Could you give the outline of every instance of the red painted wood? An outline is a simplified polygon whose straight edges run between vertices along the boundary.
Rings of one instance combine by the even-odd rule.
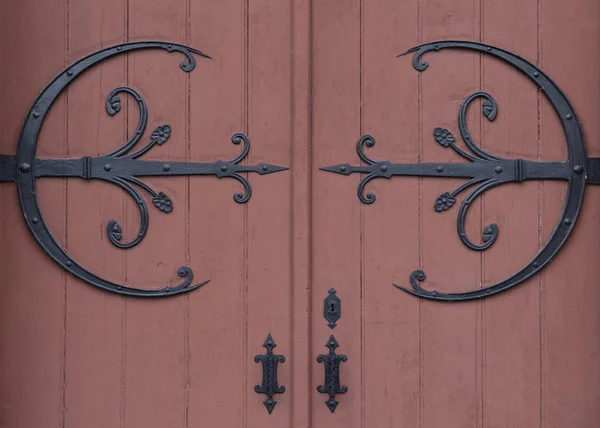
[[[185,297],[160,300],[128,299],[125,311],[125,404],[124,425],[133,427],[152,426],[185,426],[187,361],[186,342],[188,323]],[[145,95],[149,110],[148,131],[167,123],[172,127],[171,137],[167,143],[154,148],[145,155],[145,159],[185,160],[188,153],[188,125],[187,114],[188,76],[180,68],[181,54],[151,51],[142,51],[128,56],[128,83]],[[168,179],[152,178],[145,180],[149,185],[166,193],[174,202],[174,210],[167,216],[152,207],[149,230],[142,244],[126,251],[126,280],[156,289],[168,284],[178,284],[181,279],[176,274],[178,267],[187,264],[187,224],[189,219],[186,207],[187,182],[185,177],[172,177]],[[182,0],[166,2],[161,0],[153,0],[140,2],[131,0],[128,5],[128,38],[135,39],[159,38],[184,43],[187,37],[187,3]],[[125,236],[131,236],[138,227],[137,207],[130,200],[126,200]],[[137,106],[129,102],[129,118],[135,117]],[[135,129],[136,121],[129,119],[129,132]]]
[[[364,373],[363,395],[364,411],[363,426],[386,427],[410,426],[418,427],[420,423],[420,301],[394,288],[391,283],[405,284],[408,274],[419,266],[419,230],[415,225],[419,223],[419,181],[413,178],[397,178],[393,180],[375,180],[367,187],[378,196],[374,205],[363,207],[362,273]],[[403,5],[393,1],[363,2],[362,45],[362,133],[371,133],[376,139],[376,146],[367,150],[374,159],[388,159],[394,162],[419,162],[419,77],[405,58],[395,58],[397,54],[418,43],[418,3]],[[346,154],[353,154],[352,162],[356,162],[352,141],[346,141]],[[355,195],[346,204],[357,204]]]
[[[542,312],[541,316],[542,332],[541,377],[542,423],[545,428],[599,426],[600,411],[596,405],[600,395],[598,385],[600,381],[600,342],[598,338],[600,292],[597,286],[600,273],[597,239],[600,234],[600,189],[590,186],[586,189],[584,205],[570,241],[541,277]],[[579,0],[568,4],[550,0],[540,4],[540,51],[541,65],[561,87],[575,107],[583,128],[588,156],[600,156],[600,126],[594,111],[598,111],[600,100],[600,83],[598,79],[600,68],[600,43],[597,24],[600,8],[599,3]],[[545,102],[541,104],[541,153],[543,158],[566,159],[565,141],[556,114]],[[542,232],[544,241],[556,224],[554,213],[561,209],[566,185],[544,183],[541,190],[542,216]],[[561,31],[551,31],[552,27],[561,27]]]
[[[528,262],[555,226],[564,200],[566,183],[528,182],[495,188],[475,204],[467,220],[469,237],[479,243],[482,226],[497,221],[501,233],[494,247],[480,254],[467,249],[456,236],[456,207],[440,215],[433,210],[434,199],[463,181],[404,178],[373,181],[367,188],[379,196],[375,205],[363,206],[356,198],[357,175],[346,177],[318,171],[319,166],[357,161],[355,142],[362,133],[373,133],[378,143],[368,151],[375,158],[398,162],[463,161],[433,140],[433,127],[448,127],[458,139],[457,115],[460,104],[472,90],[488,90],[500,103],[497,121],[488,123],[475,102],[468,116],[471,132],[485,148],[502,156],[552,160],[567,158],[564,138],[553,110],[528,80],[499,61],[462,51],[429,53],[430,68],[420,75],[407,58],[394,55],[420,42],[443,38],[464,38],[497,44],[539,64],[564,90],[580,115],[590,156],[599,156],[598,95],[598,5],[591,1],[513,0],[493,3],[479,0],[396,2],[390,0],[358,1],[176,0],[76,2],[26,0],[7,9],[2,17],[0,139],[1,153],[14,152],[21,121],[36,93],[67,63],[104,46],[128,40],[160,39],[189,44],[214,56],[213,60],[200,59],[190,75],[178,68],[182,56],[159,51],[140,52],[106,62],[78,80],[57,103],[44,127],[37,154],[56,157],[97,155],[118,146],[137,124],[137,108],[130,100],[119,115],[109,118],[103,108],[108,92],[126,83],[143,93],[149,108],[148,132],[164,122],[174,127],[170,142],[149,152],[145,158],[202,161],[234,158],[241,148],[230,143],[232,133],[246,131],[253,144],[247,163],[266,162],[291,166],[291,171],[261,177],[250,174],[254,194],[246,206],[231,200],[240,183],[211,177],[152,178],[147,183],[171,196],[176,208],[164,216],[149,203],[151,228],[140,246],[123,252],[108,243],[104,228],[110,217],[120,220],[127,239],[137,231],[138,215],[130,199],[114,186],[80,180],[39,180],[39,196],[47,222],[61,243],[88,268],[112,280],[149,288],[175,283],[177,266],[190,264],[198,280],[212,279],[205,287],[187,295],[161,300],[129,299],[101,292],[64,273],[36,245],[23,223],[13,183],[0,183],[4,203],[0,224],[2,270],[0,425],[8,427],[48,426],[83,427],[361,427],[597,427],[599,365],[597,267],[598,189],[588,188],[582,213],[571,240],[543,273],[511,291],[480,302],[450,304],[418,300],[393,288],[391,282],[407,285],[411,270],[423,268],[429,276],[424,286],[446,291],[466,290],[500,281]],[[252,361],[270,331],[287,359],[279,368],[279,382],[288,387],[270,416],[252,387],[262,381],[261,365]],[[332,332],[348,359],[341,367],[341,382],[350,388],[332,415],[315,387],[323,382],[323,365],[315,362]],[[323,298],[333,286],[342,300],[342,316],[333,332],[322,315]]]
[[[482,418],[485,427],[540,427],[540,307],[539,276],[514,289],[483,303],[481,340],[482,346]],[[536,88],[532,82],[509,66],[496,60],[484,57],[481,67],[482,88],[494,96],[499,105],[498,116],[494,122],[490,122],[482,116],[479,103],[474,117],[481,118],[483,135],[481,141],[485,149],[503,157],[537,159],[538,151],[538,96]],[[490,285],[502,280],[518,270],[537,253],[540,241],[539,224],[538,181],[500,186],[483,196],[483,224],[498,223],[500,230],[498,241],[482,255],[483,285]],[[503,4],[488,2],[482,3],[482,37],[484,42],[510,49],[535,63],[538,49],[537,36],[537,3],[528,1],[511,0]],[[511,19],[515,10],[519,10],[520,19],[516,20],[508,32],[504,23]]]
[[[267,397],[253,393],[254,385],[262,382],[262,366],[253,361],[254,355],[264,352],[263,344],[267,334],[271,333],[277,345],[274,352],[288,356],[288,360],[278,367],[278,382],[288,388],[290,384],[291,319],[290,314],[291,295],[290,266],[291,225],[290,206],[290,172],[282,172],[275,175],[251,178],[254,193],[252,203],[247,205],[246,227],[247,231],[246,277],[247,341],[246,359],[248,363],[247,378],[247,427],[286,426],[290,421],[290,394],[281,394],[274,397],[278,403],[270,416],[262,403]],[[291,80],[290,34],[291,2],[273,2],[269,0],[252,0],[248,6],[248,22],[247,129],[254,142],[248,162],[256,163],[267,159],[281,165],[290,165],[291,157],[290,135],[291,131]]]
[[[355,142],[360,133],[360,63],[360,0],[328,0],[313,3],[312,98],[313,153],[312,176],[312,349],[313,353],[312,388],[312,427],[322,426],[355,428],[363,425],[363,398],[362,394],[363,364],[362,320],[363,312],[361,297],[363,288],[361,270],[361,245],[362,209],[356,198],[357,177],[346,177],[317,171],[320,166],[356,161]],[[316,386],[324,383],[324,365],[316,362],[317,355],[329,353],[325,345],[333,332],[340,346],[335,352],[348,355],[348,362],[341,363],[340,384],[349,386],[347,393],[336,398],[340,403],[332,416],[325,402],[329,397],[316,391]],[[329,288],[335,288],[342,301],[342,317],[334,331],[330,330],[323,316],[323,299],[327,296]]]
[[[244,401],[249,393],[245,382],[244,367],[251,363],[246,358],[245,345],[245,280],[244,263],[245,235],[244,218],[245,208],[234,202],[233,194],[241,189],[240,183],[229,179],[220,180],[215,177],[191,178],[189,186],[189,258],[201,277],[212,280],[204,288],[188,296],[189,325],[188,329],[189,363],[188,426],[243,426]],[[232,159],[240,153],[241,147],[231,144],[231,135],[244,130],[245,91],[244,87],[245,65],[244,54],[245,38],[244,21],[245,12],[243,0],[223,2],[193,2],[189,4],[191,45],[208,53],[214,59],[201,61],[190,75],[190,95],[189,126],[190,156],[192,161],[213,161],[217,159]]]
[[[125,369],[125,300],[119,296],[108,294],[85,284],[71,275],[67,275],[65,328],[66,338],[64,358],[65,376],[64,381],[65,427],[91,425],[108,428],[121,425],[124,413]],[[114,218],[122,219],[124,211],[124,196],[120,188],[108,183],[69,178],[67,190],[68,201],[65,214],[68,222],[68,251],[90,270],[119,283],[125,283],[125,268],[123,251],[114,247],[107,238],[105,230],[107,221]],[[127,113],[125,108],[113,118],[105,110],[106,97],[115,87],[126,84],[126,58],[122,57],[101,64],[89,70],[69,87],[68,94],[66,157],[98,156],[114,150],[126,140]],[[120,0],[101,3],[86,2],[69,5],[68,60],[70,64],[92,51],[116,43],[125,37],[126,27],[122,16],[126,3]],[[137,112],[128,117],[137,121]]]
[[[60,426],[64,423],[65,413],[63,400],[65,336],[65,274],[41,250],[26,227],[18,202],[16,186],[10,183],[1,183],[0,192],[3,202],[0,217],[0,265],[3,296],[0,302],[1,325],[0,334],[0,425],[8,427]],[[61,0],[40,1],[28,0],[4,9],[0,23],[2,43],[0,50],[3,65],[0,69],[0,95],[3,101],[0,106],[0,153],[15,153],[23,118],[39,92],[63,65],[66,58],[65,2]],[[66,231],[65,207],[66,199],[64,180],[40,180],[37,184],[39,201],[47,223],[58,240],[64,244]],[[53,110],[46,119],[37,147],[38,156],[65,156],[66,118],[66,100],[63,96],[56,103]]]
[[[458,305],[439,302],[423,301],[421,305],[420,319],[421,397],[421,425],[425,428],[448,426],[457,427],[481,425],[481,373],[480,360],[481,344],[478,338],[481,326],[481,302],[465,302]],[[465,181],[423,179],[420,189],[420,223],[412,225],[419,228],[421,238],[419,245],[413,244],[414,251],[420,253],[420,265],[428,277],[428,287],[444,291],[466,291],[477,287],[481,280],[481,255],[467,248],[458,238],[456,228],[456,217],[459,206],[440,214],[433,209],[436,198],[444,192],[450,192]],[[458,138],[457,117],[460,104],[466,95],[480,88],[479,56],[450,51],[443,51],[429,55],[430,67],[420,75],[420,158],[422,162],[445,161],[464,161],[458,155],[436,143],[433,134],[434,127],[446,127]],[[461,39],[480,40],[479,1],[461,0],[454,2],[430,1],[422,3],[420,38],[424,41],[444,39]],[[474,242],[481,242],[481,202],[473,204],[467,219],[466,232]],[[480,126],[473,111],[467,117],[472,136],[480,139]],[[410,59],[404,57],[405,67],[411,67]]]

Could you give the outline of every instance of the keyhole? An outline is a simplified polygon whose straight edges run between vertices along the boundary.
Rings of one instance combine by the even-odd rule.
[[[335,312],[335,303],[331,302],[333,303],[330,303],[330,311],[331,313]]]

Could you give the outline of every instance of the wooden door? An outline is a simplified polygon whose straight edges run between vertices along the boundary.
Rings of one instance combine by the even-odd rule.
[[[274,164],[290,168],[272,175],[245,174],[253,189],[248,203],[236,203],[231,195],[245,191],[239,181],[213,176],[164,176],[144,178],[146,184],[169,197],[174,209],[167,214],[156,209],[146,193],[150,225],[142,242],[129,249],[118,248],[107,238],[106,225],[113,218],[122,226],[123,243],[136,237],[140,217],[135,200],[113,183],[75,178],[38,178],[37,194],[45,222],[60,245],[90,271],[113,282],[151,290],[180,283],[177,268],[189,264],[197,281],[211,280],[192,292],[158,299],[127,297],[94,288],[65,271],[43,252],[24,223],[15,183],[0,182],[2,205],[0,236],[1,283],[0,420],[1,427],[407,427],[440,428],[485,427],[600,427],[600,364],[598,267],[599,189],[589,186],[571,237],[549,266],[515,288],[485,299],[447,303],[410,296],[392,285],[409,286],[409,274],[420,268],[428,274],[421,286],[444,293],[482,289],[512,275],[535,256],[559,223],[567,189],[566,181],[536,180],[499,185],[476,200],[467,217],[467,235],[478,244],[487,225],[497,222],[500,232],[492,247],[476,252],[461,243],[456,228],[458,206],[468,193],[456,196],[456,206],[438,213],[434,208],[438,197],[464,183],[456,178],[397,177],[369,181],[365,190],[378,196],[374,204],[361,203],[356,193],[363,174],[334,175],[319,168],[340,164],[361,165],[355,144],[362,135],[372,134],[377,144],[363,149],[370,158],[396,163],[461,162],[456,153],[435,142],[434,128],[446,128],[459,140],[458,112],[466,97],[477,91],[490,92],[499,106],[493,122],[483,116],[481,99],[474,101],[466,116],[471,135],[486,150],[504,158],[561,162],[569,157],[558,116],[532,81],[494,56],[461,50],[443,50],[426,55],[431,67],[419,74],[410,58],[395,55],[423,42],[458,39],[486,43],[516,53],[545,71],[568,97],[584,130],[588,157],[600,154],[600,127],[596,119],[600,101],[599,4],[591,0],[422,1],[360,0],[224,0],[217,2],[198,0],[24,0],[6,7],[2,13],[0,153],[15,154],[23,121],[40,90],[59,72],[92,52],[127,41],[160,40],[192,46],[213,58],[196,57],[196,68],[188,73],[181,69],[182,53],[156,49],[117,54],[78,77],[59,98],[44,121],[35,156],[46,158],[95,158],[116,149],[136,131],[139,115],[136,98],[122,92],[120,111],[110,116],[105,108],[112,90],[125,85],[139,92],[148,106],[148,126],[141,145],[156,127],[170,125],[170,138],[147,152],[142,159],[166,162],[211,162],[236,158],[243,148],[230,140],[238,132],[248,135],[252,146],[242,165]],[[278,365],[278,383],[287,387],[270,414],[253,387],[262,382],[262,366],[254,360],[270,333],[285,361]],[[324,364],[316,360],[333,334],[346,361],[340,362],[340,383],[348,390],[333,397],[338,403],[333,413],[316,386],[324,384]],[[332,330],[323,315],[323,302],[332,287],[341,301],[341,316]]]

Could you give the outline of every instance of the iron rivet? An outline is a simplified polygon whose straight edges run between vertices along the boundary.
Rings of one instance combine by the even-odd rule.
[[[109,164],[105,164],[103,168],[104,170],[108,172],[109,171],[111,170],[111,165]]]
[[[169,44],[167,45],[168,49],[171,49],[173,47],[171,46],[173,45]]]
[[[121,45],[120,47],[119,45],[117,48],[118,51],[121,51],[122,49]]]
[[[583,166],[579,165],[575,165],[574,169],[572,170],[577,174],[582,174],[584,169]]]
[[[39,221],[40,220],[36,217],[33,217],[31,220],[33,224],[37,224]]]
[[[386,172],[388,169],[389,168],[385,165],[382,165],[380,168],[380,169],[382,172]]]
[[[67,267],[71,267],[72,266],[72,262],[70,261],[68,261],[65,263]]]
[[[539,78],[539,72],[535,71],[534,70],[533,76],[537,78],[538,76]]]
[[[69,70],[68,72],[67,70],[67,75],[70,76],[71,76],[73,75],[73,71]]]
[[[40,114],[36,111],[34,111],[32,115],[35,119],[39,118],[40,116]]]
[[[266,165],[262,165],[261,168],[263,171],[267,171],[268,170],[268,166]]]
[[[442,166],[438,166],[437,168],[437,172],[441,173],[442,171],[443,173],[443,168]]]
[[[437,49],[439,48],[438,44],[434,44],[434,48]]]
[[[227,170],[227,166],[224,165],[220,167],[220,169],[222,172],[226,172]]]
[[[535,268],[539,267],[539,263],[538,262],[534,262],[533,265],[534,269]]]
[[[566,225],[570,225],[571,223],[571,219],[567,218],[566,217],[563,221],[564,224]]]
[[[491,51],[492,49],[492,48],[488,46],[486,49],[488,50],[486,51]]]
[[[163,171],[167,172],[167,170],[168,172],[171,168],[169,164],[164,164],[163,167]]]
[[[347,169],[347,167],[345,166],[341,166],[340,169],[341,172],[345,172]]]
[[[30,166],[28,163],[22,163],[19,168],[22,173],[27,173],[29,172],[31,167]]]
[[[568,120],[571,120],[572,119],[572,115],[571,114],[568,114],[564,117]]]
[[[487,294],[491,293],[491,291],[492,290],[488,289],[486,291]]]
[[[503,172],[503,168],[500,166],[496,166],[494,170],[495,172],[499,174]]]

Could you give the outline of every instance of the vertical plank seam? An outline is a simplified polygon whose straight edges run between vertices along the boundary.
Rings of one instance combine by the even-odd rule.
[[[360,365],[361,369],[360,376],[361,381],[360,396],[361,408],[360,406],[361,424],[362,428],[366,428],[366,417],[365,413],[366,405],[365,399],[366,385],[365,386],[366,378],[365,355],[366,343],[365,310],[365,223],[365,205],[360,203],[360,288],[359,292],[360,300],[360,356]],[[364,0],[360,0],[359,3],[359,135],[363,135],[364,131]]]
[[[476,397],[478,392],[480,393],[477,402],[478,413],[475,425],[483,427],[484,424],[485,388],[485,313],[486,304],[485,299],[481,299],[476,305],[477,309],[476,314],[478,320],[476,321],[475,358]],[[479,30],[478,39],[480,43],[484,40],[484,0],[478,0],[479,12]],[[478,52],[479,77],[479,90],[482,91],[484,80],[484,59],[482,54]],[[484,286],[485,277],[485,258],[482,251],[479,255],[480,267],[480,279],[479,277],[480,288]],[[483,194],[479,205],[480,211],[480,228],[482,231],[485,226],[485,196]],[[485,134],[484,130],[485,124],[483,115],[479,115],[479,141],[481,141],[481,146],[485,147]]]
[[[538,316],[539,352],[539,427],[543,428],[544,424],[544,370],[543,358],[544,340],[544,279],[545,273],[541,272],[537,278],[538,286],[538,308],[539,312]],[[543,215],[542,217],[543,201],[544,181],[538,181],[537,185],[538,221],[538,250],[542,247],[543,225]],[[542,4],[541,0],[536,0],[536,65],[541,68],[542,62],[540,21]],[[537,158],[541,160],[541,139],[542,135],[541,130],[542,123],[541,100],[542,92],[538,87],[537,94]]]
[[[62,428],[64,428],[66,423],[66,398],[67,380],[66,376],[67,364],[67,288],[68,281],[66,271],[61,271],[61,275],[63,283],[62,310],[63,322],[61,334],[61,366],[60,370],[61,382],[61,395],[60,400],[61,408],[60,423]],[[63,1],[65,25],[64,55],[63,58],[64,66],[68,65],[70,48],[69,39],[70,34],[69,25],[69,21],[70,17],[69,12],[69,0]],[[68,181],[65,177],[63,181],[64,213],[64,237],[65,249],[68,251]],[[69,122],[69,92],[68,88],[65,97],[64,129],[65,135],[63,146],[63,154],[68,158]]]
[[[128,298],[122,295],[121,300],[123,302],[122,309],[122,314],[121,341],[122,345],[121,360],[121,398],[120,402],[121,410],[121,419],[120,424],[122,428],[126,428],[127,400],[127,320]],[[125,0],[124,4],[125,10],[125,39],[129,42],[130,36],[130,0]],[[129,96],[126,99],[126,107],[124,110],[124,134],[125,140],[129,127]],[[122,276],[126,284],[128,279],[127,272],[127,255],[124,251],[121,257],[122,263]],[[129,85],[129,54],[126,52],[124,63],[125,80],[127,85]],[[121,191],[122,195],[122,216],[125,226],[127,221],[126,212],[126,199],[123,191]]]
[[[248,419],[248,396],[247,392],[248,378],[248,366],[247,362],[248,354],[248,308],[249,304],[248,299],[248,258],[249,254],[248,247],[249,234],[248,223],[248,212],[247,205],[244,203],[242,218],[243,223],[242,268],[242,332],[242,351],[241,358],[242,380],[241,384],[242,388],[242,404],[241,427],[246,428]],[[243,93],[242,108],[242,117],[244,132],[249,136],[249,37],[249,14],[250,0],[242,0],[242,17],[244,30],[242,37],[243,75],[242,89]],[[250,154],[249,154],[244,162],[246,163],[250,161]]]
[[[424,303],[423,299],[418,299],[418,323],[419,327],[418,332],[419,370],[419,383],[418,387],[419,393],[419,426],[423,427],[424,406],[423,397],[423,337],[422,333],[423,327],[423,321],[422,316]],[[422,74],[417,72],[417,114],[418,118],[417,123],[417,156],[419,164],[422,160],[423,138],[422,91]],[[417,205],[418,215],[418,263],[419,269],[423,269],[423,247],[422,242],[423,238],[422,199],[422,177],[417,177],[417,197],[418,201]],[[422,43],[422,17],[421,0],[417,0],[417,44]]]
[[[189,412],[191,389],[191,351],[190,328],[190,294],[186,293],[184,301],[184,365],[184,427],[189,428]],[[190,220],[191,216],[190,197],[190,176],[188,175],[185,180],[185,201],[186,205],[185,220],[185,242],[184,246],[186,265],[191,266],[190,243]],[[191,146],[191,78],[190,73],[185,73],[185,79],[187,92],[186,103],[187,101],[186,112],[187,116],[186,125],[187,129],[186,136],[187,142],[185,150],[185,157],[186,161],[190,162]],[[192,34],[191,25],[191,0],[186,0],[185,4],[186,12],[186,44],[190,47]]]
[[[290,180],[289,184],[290,188],[289,198],[290,210],[290,248],[289,291],[290,295],[289,302],[290,324],[291,339],[289,342],[289,346],[291,358],[290,385],[289,391],[290,399],[289,425],[291,428],[294,424],[295,410],[295,384],[296,378],[295,373],[296,369],[295,358],[294,360],[295,350],[294,339],[296,335],[295,314],[295,296],[294,292],[295,276],[295,271],[294,258],[296,245],[295,236],[294,207],[295,195],[294,176],[293,171],[290,175]],[[290,0],[289,6],[290,10],[290,97],[290,165],[294,167],[295,121],[295,109],[294,105],[295,97],[295,58],[296,54],[295,45],[295,5],[294,0]]]

